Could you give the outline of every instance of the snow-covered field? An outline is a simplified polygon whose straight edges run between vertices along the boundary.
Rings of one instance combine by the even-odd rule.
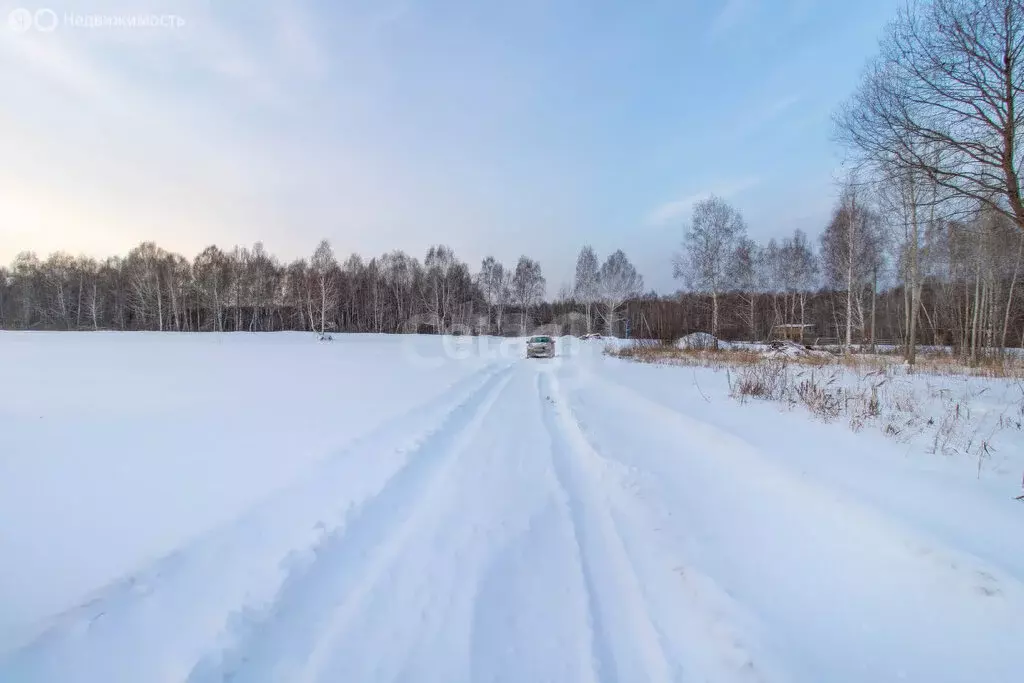
[[[1006,430],[999,455],[978,475],[975,462],[837,423],[829,424],[771,402],[740,403],[729,397],[725,374],[708,369],[646,365],[602,356],[603,342],[561,342],[557,359],[525,361],[521,340],[341,335],[328,344],[300,334],[218,335],[0,333],[0,681],[178,682],[247,681],[1020,681],[1024,620],[1024,504],[1012,500],[1019,492],[1021,439]]]

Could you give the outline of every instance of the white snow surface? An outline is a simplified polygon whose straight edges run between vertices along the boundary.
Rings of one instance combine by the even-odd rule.
[[[1024,621],[1024,504],[1018,502],[1020,472],[1008,464],[982,472],[867,430],[858,433],[767,402],[741,404],[728,398],[724,372],[633,363],[601,355],[604,343],[559,339],[557,359],[525,360],[523,340],[337,334],[330,344],[302,334],[224,335],[0,332],[0,681],[122,682],[545,681],[873,681],[1020,681]]]

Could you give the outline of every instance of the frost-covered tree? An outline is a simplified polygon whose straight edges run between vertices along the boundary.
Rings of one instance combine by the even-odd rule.
[[[326,334],[326,327],[327,311],[337,306],[338,288],[337,274],[338,266],[332,249],[328,240],[324,239],[319,244],[314,253],[310,263],[310,272],[319,301],[318,308],[320,315],[320,335]]]
[[[591,333],[592,319],[592,306],[598,295],[597,287],[598,279],[598,259],[591,245],[585,245],[581,250],[577,259],[574,288],[574,297],[578,302],[583,303],[586,317],[587,332]]]
[[[597,284],[597,291],[599,298],[604,305],[603,315],[606,331],[611,336],[614,332],[614,327],[618,315],[618,311],[625,302],[632,297],[639,295],[643,288],[643,280],[622,250],[617,250],[603,263],[598,273]]]
[[[399,331],[411,315],[415,304],[415,284],[420,267],[417,260],[410,257],[402,251],[398,250],[385,254],[381,259],[380,271],[389,295],[395,323],[394,330]]]
[[[477,280],[486,300],[488,308],[488,326],[492,323],[495,312],[497,319],[497,330],[501,329],[503,310],[508,300],[508,278],[504,266],[492,256],[488,256],[481,262],[481,269]]]
[[[694,204],[691,225],[684,238],[683,250],[676,255],[674,262],[674,275],[678,278],[684,278],[692,289],[711,295],[712,304],[711,334],[717,337],[719,324],[719,295],[728,289],[728,281],[739,240],[746,234],[746,227],[741,213],[722,198],[712,196]]]
[[[452,289],[456,264],[456,258],[453,250],[445,245],[436,245],[429,248],[424,261],[425,270],[421,295],[423,305],[432,321],[436,331],[441,332],[445,327],[452,298]]]
[[[142,322],[143,329],[151,320],[158,331],[164,330],[164,300],[165,280],[162,276],[164,270],[163,263],[167,253],[152,242],[144,242],[129,252],[126,262],[130,285],[130,301],[135,320]]]
[[[832,286],[845,289],[846,306],[845,335],[845,348],[848,353],[851,349],[853,328],[857,326],[863,330],[865,317],[861,304],[861,294],[880,265],[883,241],[877,212],[870,207],[862,190],[851,182],[845,187],[833,214],[832,219],[820,238],[822,262],[825,277]]]
[[[731,261],[730,281],[733,289],[738,292],[742,303],[740,317],[749,329],[751,341],[758,337],[756,325],[757,320],[756,309],[757,294],[763,290],[764,284],[759,277],[759,263],[761,259],[761,248],[752,239],[742,236],[737,242]]]
[[[542,274],[540,264],[525,256],[521,256],[517,264],[512,281],[512,291],[515,302],[520,308],[520,333],[525,335],[528,309],[544,296],[546,281]]]
[[[223,309],[224,303],[224,294],[230,277],[226,257],[218,247],[211,245],[205,249],[194,259],[193,270],[196,286],[200,294],[200,300],[213,317],[212,324],[212,329],[219,331],[224,331]]]

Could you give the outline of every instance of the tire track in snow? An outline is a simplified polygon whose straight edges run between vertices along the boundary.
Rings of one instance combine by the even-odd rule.
[[[792,469],[744,439],[603,378],[580,397],[580,408],[593,402],[594,431],[615,448],[606,452],[624,465],[637,464],[653,481],[652,489],[674,510],[669,527],[685,545],[694,540],[704,563],[732,598],[770,629],[762,640],[778,655],[787,657],[786,668],[808,680],[820,679],[821,672],[840,667],[858,671],[858,680],[877,680],[886,671],[905,671],[909,680],[931,671],[933,680],[1004,680],[1016,664],[1014,635],[1024,597],[1018,578],[998,572],[983,560],[941,542],[845,492]],[[851,654],[859,650],[878,652],[873,660],[859,660]],[[619,416],[615,423],[604,420],[609,413]],[[756,573],[742,566],[757,562]],[[715,514],[718,507],[729,511],[727,515]],[[688,527],[679,524],[687,516]]]
[[[308,556],[344,530],[344,519],[351,519],[406,468],[429,440],[456,421],[508,372],[510,366],[488,365],[450,384],[435,397],[383,422],[313,467],[307,474],[284,486],[233,519],[214,528],[150,564],[102,588],[80,604],[52,618],[39,635],[20,648],[0,654],[0,680],[39,681],[87,681],[184,680],[198,661],[215,662],[264,615],[287,584],[309,568]],[[172,640],[151,637],[172,622],[180,634]]]
[[[589,471],[590,484],[601,489],[613,532],[628,559],[652,627],[660,637],[663,657],[671,663],[674,680],[704,680],[756,683],[790,680],[790,676],[771,653],[749,649],[750,632],[759,630],[748,615],[709,577],[692,566],[680,549],[659,533],[658,517],[638,487],[639,470],[607,457],[591,439],[575,414],[567,397],[555,378],[552,404],[562,422],[561,426],[573,441],[577,464]]]
[[[350,521],[324,539],[316,550],[314,559],[303,569],[289,575],[272,603],[259,615],[245,616],[238,630],[238,643],[221,654],[199,662],[189,676],[188,682],[287,680],[297,682],[318,681],[332,653],[331,644],[344,635],[360,606],[417,527],[416,510],[430,500],[453,467],[512,376],[511,366],[492,376],[445,419],[438,429],[423,441],[410,456],[408,464],[392,477],[381,491],[355,511]]]
[[[548,370],[538,373],[538,395],[542,403],[543,420],[550,437],[555,476],[564,496],[579,550],[580,568],[588,595],[593,639],[593,656],[597,663],[596,678],[603,683],[634,681],[668,682],[673,679],[670,665],[661,646],[662,635],[651,620],[638,576],[617,530],[608,507],[584,462],[589,446],[570,416],[566,414],[557,378]]]
[[[691,443],[708,444],[707,449],[743,463],[742,471],[754,472],[761,470],[766,478],[784,481],[819,498],[828,498],[830,505],[844,507],[868,519],[895,542],[900,542],[913,555],[930,560],[938,570],[969,585],[969,591],[988,597],[1002,595],[1002,583],[1011,586],[1011,591],[1024,598],[1024,580],[994,559],[952,546],[927,529],[921,527],[910,520],[888,514],[888,510],[848,489],[837,487],[811,473],[802,471],[798,473],[783,462],[765,456],[761,449],[738,435],[718,426],[682,412],[604,375],[590,374],[587,379],[595,379],[632,403],[642,403],[677,429],[685,431]]]

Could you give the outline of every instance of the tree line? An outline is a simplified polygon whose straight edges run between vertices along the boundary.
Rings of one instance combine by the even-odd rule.
[[[631,325],[657,338],[677,338],[680,331],[709,331],[724,339],[762,340],[782,336],[847,348],[893,344],[902,347],[908,361],[914,362],[917,345],[949,346],[971,361],[1014,345],[1024,347],[1024,304],[1019,293],[1024,235],[1004,214],[982,209],[969,220],[954,220],[929,210],[914,222],[906,220],[905,188],[847,184],[815,246],[800,229],[788,237],[759,244],[749,238],[740,212],[715,196],[698,203],[675,261],[675,274],[684,281],[687,291],[667,301],[648,298],[635,301]]]
[[[567,298],[608,302],[611,307],[600,316],[609,332],[624,301],[639,293],[642,280],[620,250],[598,268],[592,249],[593,269],[581,265],[580,286],[554,304],[545,302],[546,282],[539,263],[524,255],[510,268],[489,255],[475,272],[446,245],[432,246],[421,260],[398,250],[367,260],[355,253],[339,264],[329,241],[323,240],[310,257],[283,264],[260,244],[226,250],[210,245],[191,260],[147,241],[125,255],[99,259],[56,252],[41,261],[33,252],[20,253],[9,268],[0,267],[0,329],[41,330],[266,331],[291,330],[392,333],[415,332],[427,333],[524,334],[542,325],[565,319],[588,332],[598,317],[588,302],[584,323]]]
[[[368,260],[354,254],[339,264],[328,241],[321,242],[311,257],[283,264],[259,244],[224,251],[211,245],[190,261],[147,241],[123,256],[98,260],[55,252],[43,261],[30,253],[20,254],[9,269],[0,268],[0,326],[6,329],[94,330],[387,332],[523,334],[542,328],[553,333],[601,333],[673,339],[694,331],[710,331],[723,339],[764,340],[778,335],[780,326],[797,326],[803,341],[861,344],[915,342],[953,346],[974,357],[989,350],[1024,343],[1024,306],[1017,295],[1021,252],[1020,234],[1003,215],[985,211],[972,223],[935,218],[925,221],[915,266],[906,242],[910,225],[892,219],[894,207],[852,185],[842,194],[817,244],[801,231],[760,244],[748,237],[741,213],[715,196],[698,203],[674,265],[685,290],[667,296],[643,291],[643,278],[620,249],[601,262],[592,247],[584,245],[578,256],[574,282],[545,301],[546,281],[537,262],[523,255],[513,269],[488,256],[475,272],[444,245],[432,246],[421,260],[397,250]],[[917,300],[922,323],[912,321],[912,301]],[[905,285],[916,281],[916,295]]]

